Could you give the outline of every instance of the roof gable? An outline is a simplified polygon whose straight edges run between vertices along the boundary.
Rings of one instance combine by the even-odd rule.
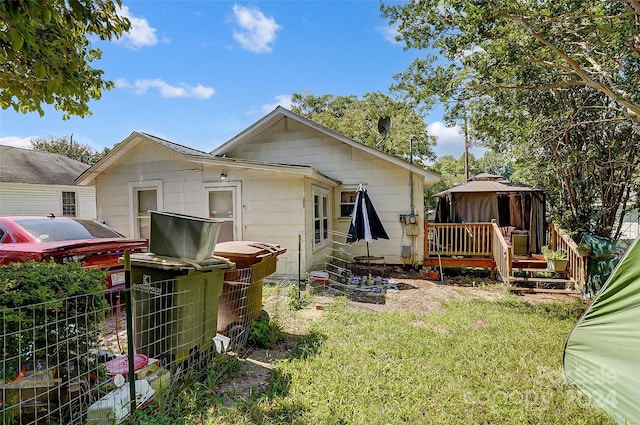
[[[75,179],[78,184],[90,184],[102,173],[119,162],[142,142],[152,143],[174,155],[176,159],[180,159],[196,163],[232,168],[277,171],[289,174],[306,175],[326,182],[331,185],[337,185],[339,182],[324,175],[313,168],[308,166],[273,164],[217,156],[181,145],[146,133],[134,132],[118,144],[106,155],[90,168]]]
[[[52,185],[65,185],[76,186],[75,179],[89,167],[89,165],[59,154],[7,146],[0,146],[0,182]]]
[[[212,155],[233,157],[233,152],[245,144],[255,140],[256,137],[284,118],[288,118],[352,147],[372,155],[378,158],[423,176],[425,182],[436,183],[440,178],[436,175],[422,168],[390,155],[348,137],[334,130],[328,128],[316,123],[309,119],[296,114],[285,108],[278,106],[271,112],[211,152]]]

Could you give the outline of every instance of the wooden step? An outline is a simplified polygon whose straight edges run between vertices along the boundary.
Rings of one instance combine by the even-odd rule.
[[[523,293],[521,292],[534,293],[550,293],[563,294],[577,296],[581,296],[581,292],[573,289],[569,290],[565,289],[558,289],[536,288],[514,287],[510,287],[509,290],[511,292],[516,292]]]
[[[551,269],[547,268],[513,268],[513,272],[517,272],[538,273],[548,273],[567,274],[566,270],[564,271],[555,271]]]
[[[547,264],[547,260],[529,259],[512,259],[512,264],[516,267],[528,266],[532,267],[541,268],[546,268]]]
[[[573,279],[556,278],[546,277],[515,277],[511,276],[506,278],[506,281],[511,282],[525,282],[546,283],[576,283]]]

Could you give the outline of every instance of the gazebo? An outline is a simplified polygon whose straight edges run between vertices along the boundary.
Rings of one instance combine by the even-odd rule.
[[[501,176],[489,174],[478,174],[465,183],[436,194],[437,201],[435,215],[435,223],[475,223],[496,221],[506,239],[514,246],[514,254],[522,254],[539,253],[545,241],[545,196],[544,191],[527,185],[514,183],[506,180]]]

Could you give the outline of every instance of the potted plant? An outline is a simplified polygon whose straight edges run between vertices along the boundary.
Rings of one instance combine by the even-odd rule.
[[[551,270],[555,272],[560,272],[565,271],[568,263],[568,255],[566,250],[562,249],[557,250],[553,250],[546,246],[542,248],[542,253],[544,257],[547,261],[547,267]]]
[[[577,249],[578,253],[582,256],[587,256],[590,254],[591,248],[588,244],[584,243],[581,243],[577,245]]]

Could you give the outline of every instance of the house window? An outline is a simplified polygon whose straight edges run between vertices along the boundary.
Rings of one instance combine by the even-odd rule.
[[[241,182],[237,181],[226,181],[222,182],[210,182],[204,183],[203,188],[206,194],[207,216],[214,219],[220,223],[220,230],[217,241],[222,242],[237,240],[242,240],[242,223]]]
[[[340,192],[340,218],[350,218],[352,214],[355,205],[356,195],[356,190],[344,190]]]
[[[77,213],[76,202],[76,192],[70,192],[62,191],[62,210],[63,216],[77,217]]]
[[[209,217],[217,219],[221,222],[220,231],[218,238],[218,242],[234,241],[234,193],[233,188],[225,190],[221,188],[219,189],[209,191]]]
[[[314,202],[313,210],[314,212],[314,242],[315,248],[319,248],[325,246],[328,238],[328,224],[329,220],[328,213],[328,191],[320,188],[314,188],[313,198]]]
[[[137,237],[148,239],[150,238],[150,215],[149,210],[157,210],[157,193],[156,189],[142,189],[137,191]]]
[[[161,179],[156,180],[150,180],[142,182],[129,182],[128,186],[130,196],[129,200],[130,236],[137,238],[144,238],[149,239],[150,235],[150,210],[163,211],[163,184]]]

